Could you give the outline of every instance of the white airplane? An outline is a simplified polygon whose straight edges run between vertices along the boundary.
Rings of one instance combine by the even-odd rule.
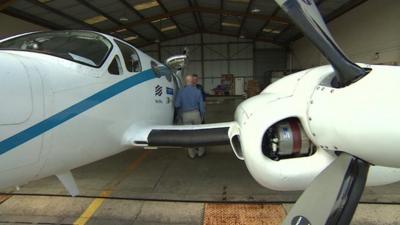
[[[173,98],[181,83],[175,70],[183,68],[185,56],[178,56],[167,60],[166,66],[148,56],[129,44],[111,36],[89,31],[62,31],[30,33],[13,37],[0,41],[0,127],[0,188],[21,184],[52,175],[57,175],[71,195],[76,196],[79,192],[70,170],[120,152],[134,146],[196,146],[230,144],[238,158],[244,160],[249,171],[260,184],[273,190],[305,190],[285,220],[283,224],[349,224],[365,185],[382,185],[400,181],[400,137],[400,130],[395,122],[400,111],[394,100],[399,94],[400,68],[392,66],[378,66],[352,63],[336,45],[312,0],[276,0],[332,64],[302,71],[286,77],[267,87],[260,95],[250,98],[237,107],[234,122],[187,126],[173,126]]]
[[[110,36],[90,31],[56,31],[29,33],[2,40],[0,44],[0,102],[2,106],[0,112],[0,188],[24,183],[54,174],[60,178],[72,195],[78,194],[78,190],[69,171],[73,168],[78,167],[120,152],[129,147],[129,141],[138,127],[151,124],[171,124],[173,117],[173,96],[179,86],[179,78],[168,68],[127,43]]]

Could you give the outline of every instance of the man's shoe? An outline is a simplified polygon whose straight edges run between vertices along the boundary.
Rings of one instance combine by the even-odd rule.
[[[201,147],[197,149],[197,154],[200,158],[201,157],[205,156],[206,152],[205,148],[203,147]]]
[[[197,153],[196,149],[192,148],[189,148],[188,150],[188,154],[189,158],[194,159],[196,157]]]

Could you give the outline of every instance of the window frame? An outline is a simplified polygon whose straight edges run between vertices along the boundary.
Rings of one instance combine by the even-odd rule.
[[[107,68],[108,75],[113,76],[120,76],[124,74],[124,73],[121,61],[119,54],[115,54]],[[117,74],[110,73],[110,71],[109,70],[111,65],[114,61],[115,59],[116,61],[119,73]]]
[[[119,50],[122,57],[123,62],[124,66],[125,70],[126,68],[127,73],[138,73],[143,72],[143,65],[141,61],[141,57],[140,57],[138,52],[136,48],[131,45],[120,40],[114,38],[114,43],[115,41],[116,46]],[[123,53],[118,43],[119,43],[128,47],[134,51],[138,57],[138,61],[140,66],[140,71],[129,71],[127,67]]]
[[[48,52],[39,51],[27,50],[20,49],[6,48],[1,48],[0,46],[0,50],[18,51],[25,52],[29,52],[43,54],[48,55],[80,64],[94,68],[101,68],[105,63],[108,59],[114,47],[113,43],[107,37],[100,33],[87,31],[74,31],[76,32],[89,33],[93,33],[102,37],[110,44],[110,47],[99,65],[92,65],[84,62],[66,58],[58,56],[57,54],[52,54]],[[8,38],[2,41],[0,41],[0,44],[6,42],[19,38],[20,38],[31,35],[39,34],[43,34],[50,33],[48,34],[59,32],[72,32],[69,30],[61,30],[59,31],[45,31],[33,32],[25,34],[19,35],[15,37]]]

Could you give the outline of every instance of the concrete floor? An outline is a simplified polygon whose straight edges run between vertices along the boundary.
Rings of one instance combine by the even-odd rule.
[[[183,224],[210,224],[204,217],[206,204],[229,203],[235,204],[244,203],[270,205],[288,210],[293,202],[298,198],[300,192],[279,192],[266,189],[257,184],[248,172],[243,162],[236,159],[228,146],[208,148],[208,154],[203,158],[192,160],[187,157],[184,149],[164,149],[154,150],[132,149],[111,157],[74,170],[73,172],[81,192],[80,196],[73,198],[68,196],[60,182],[54,177],[47,178],[24,185],[18,191],[14,189],[2,190],[9,195],[0,199],[0,224]],[[368,225],[377,224],[400,224],[400,189],[400,183],[382,187],[366,188],[362,200],[365,204],[361,204],[354,219],[352,224]],[[211,100],[207,106],[208,113],[207,122],[229,121],[233,119],[233,111],[240,99],[231,98],[223,99],[219,98]],[[235,224],[255,224],[255,223],[239,223]]]

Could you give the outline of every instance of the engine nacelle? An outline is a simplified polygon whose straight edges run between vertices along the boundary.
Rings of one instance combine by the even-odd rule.
[[[235,113],[236,127],[231,128],[230,133],[232,147],[239,159],[243,159],[252,176],[262,185],[268,188],[281,191],[302,190],[306,188],[318,174],[330,164],[337,156],[334,151],[326,149],[317,144],[317,140],[310,128],[309,123],[308,111],[310,106],[310,101],[316,87],[333,75],[333,70],[329,65],[311,70],[303,71],[284,78],[270,86],[259,95],[251,98],[239,105]],[[400,180],[400,170],[386,167],[372,166],[368,178],[367,185],[382,185],[395,182]]]

